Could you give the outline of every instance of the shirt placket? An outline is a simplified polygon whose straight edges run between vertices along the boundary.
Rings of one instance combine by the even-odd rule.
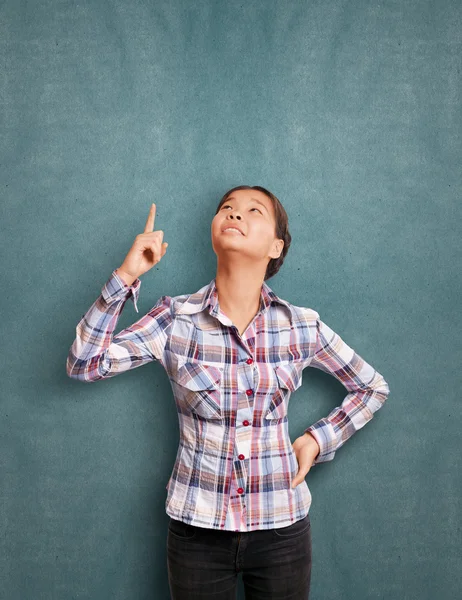
[[[254,399],[254,391],[256,378],[254,360],[252,356],[254,347],[255,333],[253,323],[246,331],[246,338],[241,338],[243,343],[240,347],[241,357],[239,367],[238,378],[241,385],[237,386],[238,394],[236,413],[235,441],[234,450],[232,476],[230,488],[230,497],[226,521],[226,528],[241,531],[247,531],[247,518],[246,497],[251,446]]]

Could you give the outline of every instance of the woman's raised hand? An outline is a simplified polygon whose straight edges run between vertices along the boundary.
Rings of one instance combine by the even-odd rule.
[[[137,235],[133,244],[121,265],[116,271],[120,275],[127,285],[131,285],[133,281],[159,263],[163,256],[165,255],[168,243],[163,242],[164,233],[162,230],[154,231],[154,227],[156,212],[156,204],[152,203],[143,233]]]

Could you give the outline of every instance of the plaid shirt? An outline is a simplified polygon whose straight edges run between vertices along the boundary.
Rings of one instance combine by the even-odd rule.
[[[68,377],[87,382],[108,378],[155,360],[161,362],[170,380],[178,412],[180,439],[176,460],[167,486],[166,513],[173,518],[206,528],[247,531],[287,526],[307,515],[311,504],[311,494],[305,480],[292,490],[291,482],[298,470],[297,459],[289,437],[287,413],[290,395],[301,386],[303,369],[308,366],[318,368],[336,377],[348,391],[341,405],[306,429],[318,442],[321,450],[313,464],[332,460],[336,452],[354,433],[365,425],[383,404],[390,392],[386,381],[330,328],[313,309],[296,306],[280,298],[263,281],[259,311],[242,335],[227,316],[220,310],[215,279],[191,295],[162,296],[148,313],[128,328],[114,335],[118,319],[127,299],[132,299],[136,310],[141,281],[137,279],[128,287],[114,270],[102,289],[101,294],[78,323],[75,338],[67,356],[66,369]]]

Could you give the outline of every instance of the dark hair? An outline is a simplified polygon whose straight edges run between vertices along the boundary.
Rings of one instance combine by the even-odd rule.
[[[265,281],[273,276],[278,272],[282,265],[289,249],[291,242],[291,236],[288,227],[288,216],[283,206],[277,197],[265,188],[260,186],[253,186],[241,185],[228,190],[221,199],[216,210],[215,214],[218,213],[222,205],[234,191],[244,189],[255,189],[265,194],[271,201],[274,207],[276,226],[275,234],[278,239],[283,239],[284,245],[281,255],[277,258],[270,259],[268,263],[264,279]]]

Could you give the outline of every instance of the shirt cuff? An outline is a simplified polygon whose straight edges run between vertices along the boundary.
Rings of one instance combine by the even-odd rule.
[[[133,301],[136,312],[139,312],[137,304],[141,282],[142,281],[138,278],[129,286],[118,276],[115,269],[103,287],[101,292],[103,297],[107,304],[111,304],[111,303],[129,298]]]
[[[333,460],[335,454],[337,443],[337,437],[335,431],[331,422],[324,418],[318,421],[306,429],[304,433],[310,433],[316,440],[320,448],[320,452],[312,464],[316,464]]]

